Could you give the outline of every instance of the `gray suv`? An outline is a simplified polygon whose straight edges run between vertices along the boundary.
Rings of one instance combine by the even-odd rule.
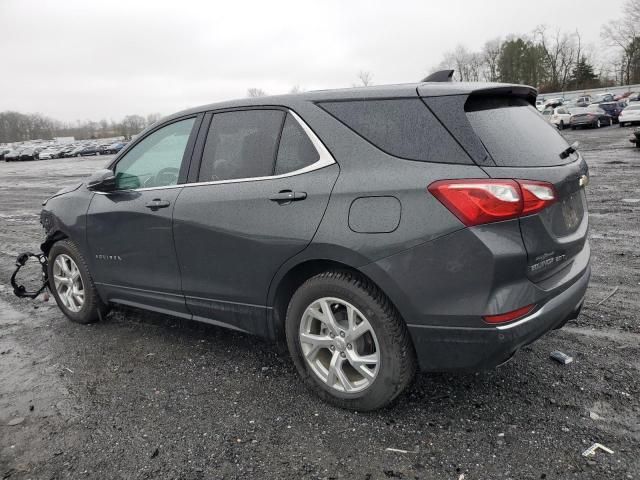
[[[520,85],[422,82],[417,84],[325,91],[223,102],[180,112],[153,125],[119,153],[110,165],[81,184],[58,193],[45,203],[41,219],[47,235],[41,249],[48,255],[48,283],[60,308],[73,322],[97,322],[112,304],[132,306],[233,329],[285,343],[304,382],[321,397],[341,407],[370,411],[387,405],[407,387],[416,371],[457,371],[490,368],[505,362],[519,349],[578,315],[591,271],[585,191],[588,170],[585,161],[535,110],[536,90]]]

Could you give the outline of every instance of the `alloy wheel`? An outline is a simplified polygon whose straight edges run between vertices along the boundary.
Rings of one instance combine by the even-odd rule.
[[[379,371],[381,361],[379,344],[374,330],[367,318],[353,305],[341,299],[325,297],[315,301],[308,306],[303,315],[299,330],[299,340],[306,363],[319,380],[332,389],[344,393],[358,393],[372,385]]]
[[[58,296],[66,308],[72,312],[78,312],[82,309],[85,300],[84,287],[78,266],[72,258],[65,254],[61,254],[56,257],[53,267],[53,282]]]

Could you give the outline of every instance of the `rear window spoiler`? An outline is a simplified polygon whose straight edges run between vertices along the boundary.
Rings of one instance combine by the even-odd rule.
[[[417,92],[420,97],[430,97],[455,95],[474,96],[510,96],[524,99],[530,104],[535,106],[535,101],[538,94],[537,90],[532,87],[524,85],[490,83],[468,82],[454,82],[450,83],[434,82],[425,82],[417,85]]]

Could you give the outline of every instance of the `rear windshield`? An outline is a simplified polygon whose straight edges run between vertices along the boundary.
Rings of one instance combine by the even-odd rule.
[[[568,144],[558,132],[554,126],[547,122],[533,106],[523,99],[511,97],[499,97],[471,96],[465,106],[467,116],[474,130],[495,162],[498,166],[521,167],[539,167],[561,165],[572,161],[570,157],[564,160],[558,155],[567,148]]]

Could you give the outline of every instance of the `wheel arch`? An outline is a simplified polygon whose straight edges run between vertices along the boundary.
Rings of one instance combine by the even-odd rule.
[[[54,232],[48,233],[44,241],[40,247],[43,253],[47,255],[55,243],[62,240],[69,238],[68,235],[61,230],[55,230]]]
[[[297,289],[306,281],[314,276],[327,271],[346,271],[363,277],[386,295],[389,301],[402,317],[399,310],[393,300],[381,286],[368,275],[362,272],[360,268],[350,262],[335,258],[306,258],[292,265],[288,264],[287,268],[279,271],[270,288],[268,302],[271,307],[270,324],[270,335],[278,342],[285,342],[285,326],[286,312],[291,298]]]

